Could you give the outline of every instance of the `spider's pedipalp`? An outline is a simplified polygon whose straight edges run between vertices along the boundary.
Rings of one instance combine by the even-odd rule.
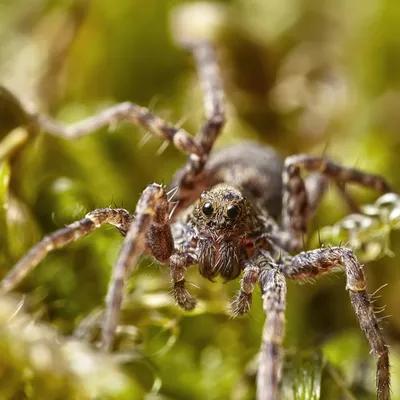
[[[329,248],[321,249],[303,252],[292,258],[291,262],[281,266],[282,273],[287,277],[291,279],[303,279],[315,277],[331,271],[336,267],[340,266],[344,266],[346,274],[346,288],[349,292],[352,305],[361,327],[368,341],[373,352],[378,359],[377,365],[376,378],[377,392],[379,400],[390,400],[390,392],[389,354],[378,321],[371,304],[370,297],[366,291],[366,279],[362,266],[352,251],[344,247],[333,247]]]
[[[0,292],[8,292],[15,288],[47,255],[49,252],[62,247],[85,236],[102,225],[107,223],[116,227],[123,235],[127,232],[132,221],[133,217],[127,210],[114,208],[105,208],[95,210],[89,213],[81,220],[75,222],[47,236],[32,248],[11,270],[0,283]]]
[[[260,272],[260,269],[254,262],[250,261],[245,264],[241,281],[241,285],[240,289],[232,303],[231,308],[233,316],[241,315],[246,313],[250,310],[252,302],[252,294],[258,281],[259,276]]]
[[[197,301],[190,293],[187,289],[186,286],[185,272],[188,267],[196,263],[196,262],[190,254],[185,253],[181,251],[177,251],[170,257],[170,270],[171,278],[173,285],[173,294],[177,305],[183,309],[187,311],[194,309],[196,305]]]

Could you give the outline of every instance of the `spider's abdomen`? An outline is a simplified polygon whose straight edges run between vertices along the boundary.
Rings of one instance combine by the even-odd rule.
[[[204,190],[208,190],[218,184],[223,183],[234,186],[240,190],[252,203],[261,205],[275,220],[280,216],[282,203],[282,177],[283,162],[275,150],[267,146],[262,146],[258,143],[248,142],[227,147],[211,154],[203,172],[196,179],[196,186],[185,187],[181,185],[180,192],[174,200],[180,202],[173,217],[178,217],[179,213],[196,200]],[[169,188],[174,188],[180,180],[184,170],[179,170]]]
[[[252,204],[261,204],[268,212],[272,217],[277,218],[280,216],[282,203],[282,174],[283,164],[281,158],[275,150],[267,146],[262,146],[258,143],[248,142],[243,144],[231,146],[212,154],[206,169],[210,175],[210,187],[218,183],[225,183],[233,185],[239,189],[248,199]]]

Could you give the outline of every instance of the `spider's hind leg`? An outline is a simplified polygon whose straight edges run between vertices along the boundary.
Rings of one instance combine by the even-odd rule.
[[[379,193],[385,193],[391,191],[390,186],[382,177],[354,169],[345,167],[335,163],[322,157],[301,154],[289,157],[285,160],[283,172],[283,199],[282,222],[284,230],[291,234],[290,241],[291,242],[289,250],[295,250],[302,247],[303,241],[307,231],[307,226],[309,221],[320,201],[325,190],[327,179],[333,180],[342,192],[346,183],[356,183],[362,186],[371,188],[375,190]],[[324,175],[324,179],[320,180],[325,187],[314,188],[314,195],[311,200],[304,180],[301,174],[302,171],[313,172],[317,172]],[[356,207],[349,197],[347,200],[351,208]]]
[[[195,140],[201,150],[199,154],[191,153],[186,164],[176,175],[171,185],[179,188],[175,198],[179,202],[177,212],[185,207],[198,195],[193,195],[194,187],[203,171],[215,142],[221,132],[225,122],[225,99],[220,68],[218,64],[216,53],[212,44],[206,41],[201,41],[185,45],[193,54],[196,61],[197,70],[204,96],[205,120],[200,130],[195,136]]]

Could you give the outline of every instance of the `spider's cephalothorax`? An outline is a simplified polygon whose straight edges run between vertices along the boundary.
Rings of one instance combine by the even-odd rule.
[[[124,120],[141,125],[158,137],[170,142],[189,156],[187,163],[174,177],[169,193],[162,185],[151,184],[144,191],[136,207],[135,216],[123,209],[105,208],[90,212],[81,220],[73,223],[44,238],[25,255],[0,283],[0,292],[11,291],[50,252],[82,237],[106,223],[115,226],[125,237],[122,249],[114,267],[107,295],[101,345],[104,350],[111,350],[121,307],[124,286],[130,269],[142,254],[150,255],[170,268],[175,302],[186,311],[195,308],[196,301],[186,288],[185,272],[189,267],[198,264],[201,275],[211,280],[218,276],[230,281],[241,274],[241,286],[232,304],[234,315],[246,313],[250,309],[253,290],[258,283],[263,297],[263,307],[267,317],[263,333],[257,380],[257,399],[262,400],[279,400],[279,378],[281,371],[281,348],[284,332],[286,288],[286,280],[314,278],[331,271],[339,265],[344,267],[350,299],[356,315],[374,353],[378,360],[376,377],[378,400],[390,400],[389,355],[366,289],[366,279],[362,267],[352,251],[344,247],[321,248],[291,256],[301,248],[309,222],[330,179],[343,193],[344,183],[353,182],[383,192],[391,191],[389,185],[380,177],[338,165],[321,157],[302,155],[289,157],[282,163],[273,149],[253,144],[242,144],[210,154],[214,144],[225,122],[224,97],[219,69],[212,45],[206,42],[197,42],[189,46],[196,59],[198,71],[205,96],[206,121],[195,137],[151,114],[149,110],[131,103],[119,104],[66,128],[46,116],[30,115],[26,112],[29,128],[70,139],[88,134],[103,126],[119,120]],[[302,172],[312,173],[304,179]]]
[[[226,280],[236,279],[240,272],[240,263],[245,239],[255,230],[256,220],[254,213],[249,203],[239,190],[231,186],[221,184],[208,191],[203,192],[200,198],[195,204],[192,212],[187,219],[187,224],[195,230],[198,236],[197,253],[200,274],[211,280],[219,275]]]

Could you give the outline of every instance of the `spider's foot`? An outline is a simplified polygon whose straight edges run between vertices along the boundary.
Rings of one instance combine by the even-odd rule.
[[[248,313],[250,310],[252,302],[252,293],[245,293],[244,291],[240,291],[235,298],[231,305],[231,310],[234,317]]]
[[[195,308],[197,302],[195,297],[192,296],[186,288],[185,284],[185,280],[180,280],[182,281],[176,282],[174,283],[173,292],[175,300],[178,305],[178,306],[187,311],[189,311]]]

